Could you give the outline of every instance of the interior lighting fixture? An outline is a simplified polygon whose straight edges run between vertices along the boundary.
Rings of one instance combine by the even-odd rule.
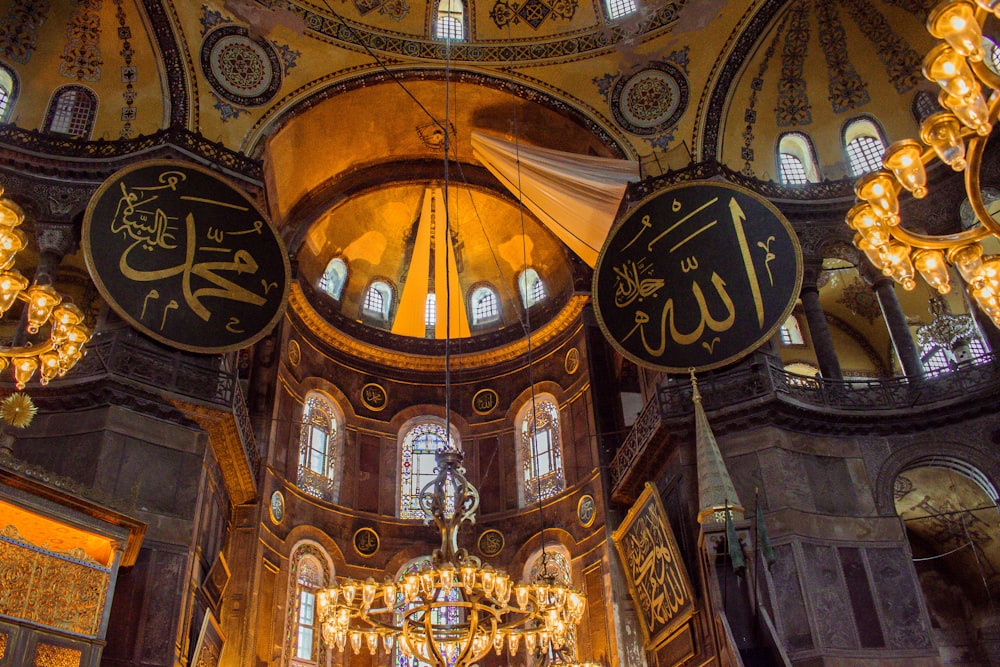
[[[27,245],[27,236],[18,228],[24,220],[24,213],[17,204],[6,198],[0,198],[0,317],[19,300],[25,302],[25,328],[28,334],[35,335],[45,326],[49,326],[49,338],[33,344],[0,346],[0,371],[12,366],[17,388],[22,390],[38,370],[43,386],[54,378],[64,376],[84,355],[84,348],[92,334],[84,324],[84,314],[78,307],[67,301],[49,284],[30,284],[29,279],[13,268],[17,253]]]
[[[946,0],[937,5],[927,18],[927,30],[940,42],[928,52],[923,62],[923,76],[940,86],[939,101],[946,110],[927,117],[921,125],[920,140],[906,139],[891,144],[883,154],[883,169],[859,178],[854,189],[860,201],[846,216],[847,225],[856,231],[854,242],[877,268],[910,291],[915,287],[917,273],[941,295],[951,290],[949,266],[954,266],[978,306],[1000,327],[1000,255],[985,255],[981,240],[1000,236],[1000,225],[985,207],[980,188],[980,169],[983,152],[1000,108],[1000,77],[984,64],[983,25],[992,14],[1000,18],[1000,0]],[[900,223],[899,197],[904,190],[921,199],[927,194],[925,165],[936,159],[965,174],[965,188],[978,224],[957,234],[929,235],[909,231]]]

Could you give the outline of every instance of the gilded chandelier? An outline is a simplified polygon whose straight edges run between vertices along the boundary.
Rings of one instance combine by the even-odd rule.
[[[49,284],[30,284],[29,279],[13,268],[17,253],[27,245],[27,237],[19,228],[25,217],[19,206],[9,199],[3,198],[0,202],[0,316],[7,312],[17,300],[26,302],[26,329],[28,334],[37,334],[42,327],[50,325],[49,339],[37,344],[15,344],[0,347],[0,371],[12,365],[17,388],[22,389],[38,370],[43,386],[56,376],[61,377],[73,367],[84,354],[84,347],[92,335],[84,323],[84,314],[77,306],[68,302]]]
[[[857,231],[854,241],[876,267],[911,291],[915,285],[915,271],[942,295],[950,291],[949,263],[955,267],[979,307],[1000,327],[1000,255],[985,255],[981,241],[991,236],[1000,237],[1000,224],[988,213],[980,192],[980,165],[987,140],[1000,109],[1000,77],[985,65],[982,26],[992,13],[1000,19],[1000,0],[946,0],[930,12],[926,27],[934,37],[943,40],[928,52],[923,63],[923,75],[940,86],[939,101],[947,111],[933,114],[923,121],[919,141],[907,139],[893,143],[883,154],[883,169],[859,178],[854,189],[861,202],[847,213],[847,224]],[[915,233],[900,226],[898,194],[904,189],[919,199],[927,194],[925,165],[938,158],[956,171],[965,171],[965,189],[979,224],[960,233],[937,236]],[[994,92],[985,97],[984,87]]]
[[[499,656],[505,647],[514,655],[522,643],[529,654],[551,655],[564,649],[585,609],[585,596],[548,576],[533,584],[514,583],[506,573],[494,569],[458,546],[458,531],[464,522],[474,523],[480,494],[465,476],[462,452],[445,447],[436,453],[437,477],[420,492],[419,502],[428,523],[433,519],[441,534],[441,548],[434,551],[429,568],[405,575],[399,583],[345,580],[318,593],[318,607],[324,642],[343,651],[348,643],[356,655],[365,647],[372,656],[381,648],[390,654],[395,643],[401,653],[438,667],[468,667],[494,649]]]

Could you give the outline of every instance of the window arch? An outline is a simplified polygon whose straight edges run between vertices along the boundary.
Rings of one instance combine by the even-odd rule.
[[[465,39],[465,10],[463,0],[438,0],[434,23],[434,39],[461,41]]]
[[[881,169],[882,165],[882,156],[885,149],[885,140],[881,128],[870,118],[863,117],[850,120],[844,128],[843,139],[852,175],[858,176]]]
[[[333,502],[336,496],[343,437],[343,416],[338,406],[326,396],[317,392],[309,392],[306,397],[299,443],[299,460],[297,485],[305,492],[318,498]]]
[[[609,20],[615,20],[637,12],[637,5],[635,0],[606,0],[606,9]]]
[[[922,124],[926,118],[935,113],[942,111],[942,107],[938,104],[937,100],[933,94],[925,90],[919,90],[914,96],[911,105],[911,113],[914,119],[918,124]]]
[[[385,280],[376,279],[371,282],[365,291],[361,310],[364,317],[373,320],[388,322],[392,309],[394,297],[394,291],[391,285]]]
[[[469,311],[472,317],[472,325],[475,326],[497,321],[500,315],[500,307],[499,298],[495,289],[488,285],[481,285],[474,288],[471,293],[469,300]]]
[[[518,279],[518,285],[524,307],[528,308],[544,300],[548,294],[544,283],[534,268],[526,268],[520,275]]]
[[[332,298],[339,301],[347,281],[348,272],[346,263],[343,259],[338,257],[330,260],[318,284],[319,289],[327,294]]]
[[[555,495],[566,488],[562,460],[562,452],[559,413],[556,399],[548,394],[539,394],[527,402],[520,411],[517,418],[519,478],[519,492],[523,506]]]
[[[788,185],[797,185],[820,181],[813,146],[809,137],[803,133],[792,132],[783,134],[779,139],[778,148],[778,170],[781,183]]]
[[[438,450],[446,446],[446,434],[444,420],[435,417],[425,416],[415,418],[406,424],[400,433],[399,504],[399,517],[405,519],[424,519],[425,515],[419,504],[419,496],[422,489],[436,477],[436,465],[435,455]],[[453,427],[447,446],[460,450],[460,441]],[[448,511],[453,509],[453,498],[449,497],[447,503]]]
[[[804,340],[802,334],[800,325],[795,315],[790,315],[783,324],[780,329],[781,342],[785,345],[804,345]]]
[[[19,86],[17,78],[13,70],[4,65],[0,64],[0,122],[8,122],[19,91]]]
[[[97,95],[87,87],[77,85],[63,86],[56,90],[50,102],[44,125],[45,131],[62,134],[85,139],[89,138],[95,121],[97,109]]]
[[[290,561],[286,640],[292,665],[303,665],[318,664],[320,657],[320,628],[316,600],[318,591],[333,581],[333,569],[328,556],[321,546],[311,541],[301,543],[294,548]]]

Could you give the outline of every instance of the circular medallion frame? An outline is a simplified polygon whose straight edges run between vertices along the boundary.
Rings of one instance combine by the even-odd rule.
[[[505,547],[505,539],[502,533],[495,529],[488,529],[478,536],[477,547],[481,554],[489,559],[497,556],[502,552]]]
[[[357,554],[365,558],[369,558],[377,554],[380,548],[380,540],[377,532],[368,527],[363,527],[356,530],[352,537],[352,546]]]
[[[251,38],[247,29],[236,25],[223,25],[208,32],[202,43],[200,54],[201,67],[206,80],[214,92],[228,101],[246,107],[262,106],[272,100],[281,88],[283,74],[281,59],[272,45],[265,39],[256,40]]]
[[[574,347],[568,350],[564,359],[564,369],[567,374],[572,375],[576,373],[580,365],[580,353],[578,348]]]
[[[284,313],[291,282],[290,262],[283,241],[252,199],[241,189],[212,170],[188,162],[169,160],[149,160],[129,165],[114,173],[93,194],[85,211],[80,238],[86,266],[101,297],[130,325],[153,339],[177,349],[203,354],[230,353],[254,344],[268,333]]]
[[[591,527],[594,523],[596,519],[596,502],[594,498],[591,494],[584,494],[579,500],[577,506],[577,513],[578,519],[582,527],[587,528]]]
[[[388,396],[385,388],[377,383],[372,382],[364,384],[360,393],[362,403],[366,408],[375,412],[383,411],[388,403]]]
[[[621,355],[643,367],[670,373],[712,370],[740,360],[772,337],[791,313],[799,296],[803,273],[802,251],[792,225],[771,202],[751,190],[723,181],[691,181],[664,188],[644,198],[613,226],[595,264],[592,292],[596,318],[604,336]]]
[[[484,416],[490,414],[496,409],[499,399],[497,392],[490,388],[484,388],[476,392],[472,399],[472,406],[477,415]]]
[[[289,340],[287,347],[287,356],[289,363],[292,367],[297,367],[301,361],[301,350],[297,340]]]
[[[271,495],[269,507],[269,515],[270,519],[275,525],[279,525],[283,521],[285,510],[285,503],[283,495],[280,490],[275,490]]]
[[[613,87],[610,96],[612,113],[615,120],[622,128],[633,134],[647,136],[659,134],[674,127],[688,107],[689,99],[689,87],[684,73],[672,63],[655,61],[628,76],[621,76]]]

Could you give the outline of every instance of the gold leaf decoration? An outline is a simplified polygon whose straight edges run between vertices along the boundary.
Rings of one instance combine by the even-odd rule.
[[[26,428],[31,422],[37,411],[37,408],[31,399],[27,394],[20,392],[15,392],[3,400],[0,404],[0,415],[5,423],[17,428]]]

